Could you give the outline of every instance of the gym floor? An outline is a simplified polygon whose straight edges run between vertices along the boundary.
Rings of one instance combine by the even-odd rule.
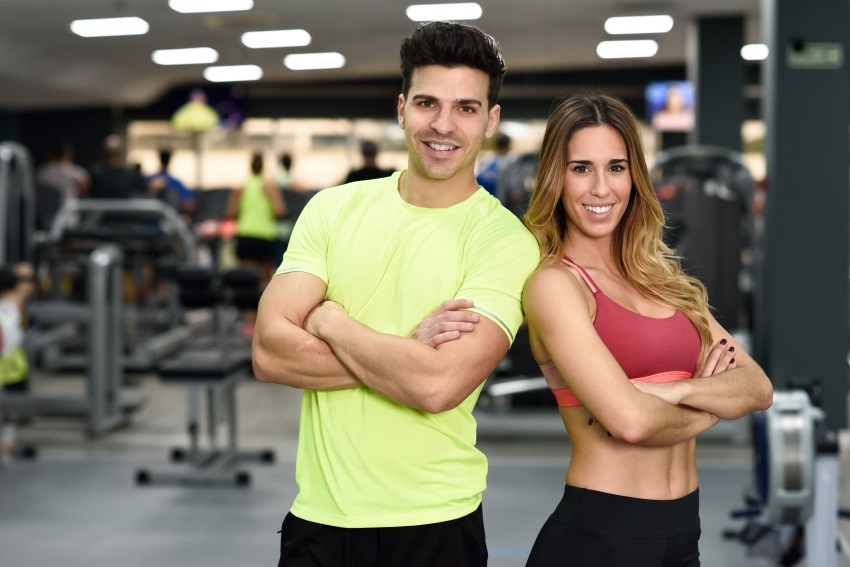
[[[88,438],[82,420],[39,417],[18,429],[18,442],[33,444],[39,452],[35,461],[18,460],[0,467],[0,564],[4,567],[41,567],[48,564],[69,567],[157,566],[166,567],[276,566],[279,542],[278,528],[296,493],[294,475],[300,391],[247,379],[238,388],[240,448],[272,448],[276,453],[276,463],[241,466],[252,473],[252,482],[249,488],[225,487],[137,486],[134,479],[138,468],[167,469],[179,466],[169,463],[170,448],[185,445],[185,389],[161,385],[153,375],[134,375],[130,379],[149,401],[133,418],[129,426],[97,439]],[[491,567],[522,567],[537,532],[561,496],[570,447],[556,411],[537,411],[532,413],[480,414],[479,446],[490,459],[490,471],[483,503]],[[752,549],[723,537],[724,530],[743,528],[744,521],[731,519],[728,512],[743,505],[742,495],[750,482],[752,458],[749,447],[715,440],[701,440],[698,444],[702,529],[701,551],[703,567],[767,567],[777,562],[754,554],[760,547],[767,554],[779,533],[770,534]],[[83,377],[71,375],[50,376],[39,373],[34,380],[35,391],[55,393],[83,392]],[[842,433],[841,504],[850,508],[849,436]],[[850,522],[840,521],[843,540],[850,540]],[[838,557],[838,567],[850,567],[850,562],[843,555]]]

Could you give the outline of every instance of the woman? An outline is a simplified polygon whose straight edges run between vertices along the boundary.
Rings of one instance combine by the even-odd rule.
[[[663,214],[650,182],[635,118],[621,101],[602,94],[579,94],[560,103],[550,117],[544,137],[538,174],[525,222],[540,244],[542,263],[526,284],[523,300],[529,326],[532,351],[556,397],[572,446],[564,497],[539,534],[526,566],[699,566],[699,524],[695,437],[722,419],[734,419],[772,404],[772,388],[763,371],[710,315],[704,286],[684,274],[662,239]]]
[[[252,156],[251,165],[252,175],[241,189],[234,190],[231,194],[227,210],[227,217],[237,219],[236,242],[235,254],[241,265],[258,267],[261,272],[261,284],[264,288],[271,279],[274,270],[280,258],[274,258],[274,243],[277,233],[276,220],[286,215],[286,207],[280,191],[275,183],[266,181],[263,176],[263,155],[258,153]]]

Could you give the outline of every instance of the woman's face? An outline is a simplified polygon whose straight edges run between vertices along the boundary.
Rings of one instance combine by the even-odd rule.
[[[568,218],[567,235],[579,236],[578,232],[589,238],[609,238],[622,218],[628,205],[632,186],[631,172],[626,145],[620,134],[612,126],[601,125],[584,128],[574,133],[567,146],[567,163],[561,200]]]

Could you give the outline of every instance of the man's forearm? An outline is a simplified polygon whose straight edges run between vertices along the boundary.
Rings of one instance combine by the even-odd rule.
[[[363,385],[348,370],[336,356],[327,343],[291,324],[286,324],[276,332],[265,332],[255,334],[252,347],[252,354],[255,376],[262,381],[282,384],[301,389],[324,390],[333,390],[355,388]]]
[[[435,360],[436,350],[414,339],[380,333],[365,326],[339,310],[322,319],[323,323],[316,326],[315,330],[320,339],[326,341],[338,359],[360,381],[368,387],[399,403],[430,411],[436,407],[441,392],[440,369]]]

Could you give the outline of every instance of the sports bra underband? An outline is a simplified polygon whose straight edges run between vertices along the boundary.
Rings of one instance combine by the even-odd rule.
[[[695,370],[701,347],[699,335],[690,320],[678,309],[671,317],[655,318],[638,314],[616,303],[604,294],[585,270],[564,255],[562,262],[576,269],[594,294],[597,306],[593,325],[601,339],[629,378],[633,380],[652,382],[666,382],[690,378]],[[581,402],[571,391],[553,363],[549,362],[540,366],[542,372],[559,405],[563,407],[581,406]]]

